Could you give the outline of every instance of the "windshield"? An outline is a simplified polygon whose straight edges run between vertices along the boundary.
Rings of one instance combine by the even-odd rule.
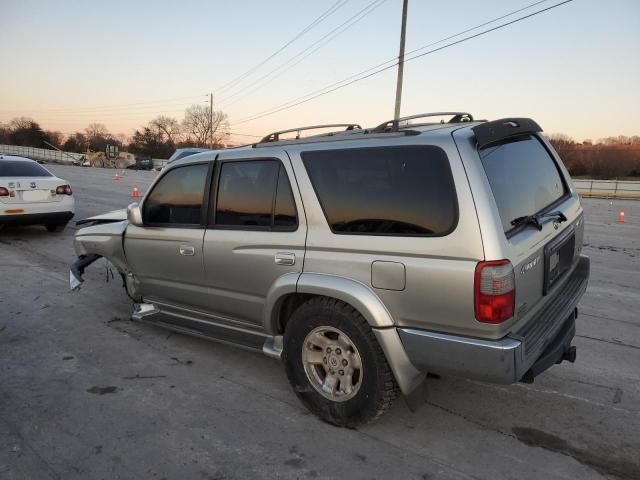
[[[510,140],[506,142],[481,149],[479,153],[499,210],[503,227],[505,232],[514,228],[511,222],[518,218],[534,214],[544,209],[555,202],[567,193],[567,189],[555,161],[543,145],[536,137],[527,135]]]
[[[47,177],[52,176],[52,174],[35,162],[27,161],[5,160],[0,160],[0,177]]]

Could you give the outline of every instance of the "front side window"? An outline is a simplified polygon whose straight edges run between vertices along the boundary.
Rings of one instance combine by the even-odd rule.
[[[440,148],[429,146],[405,146],[303,152],[302,158],[332,231],[337,234],[411,236],[442,236],[452,231],[457,221],[457,200],[454,183],[447,156]]]
[[[143,216],[145,223],[160,225],[199,225],[201,221],[201,212],[208,167],[206,163],[181,167],[168,171],[156,185],[145,201],[143,209]]]
[[[226,227],[256,228],[263,230],[295,230],[297,226],[297,216],[290,185],[286,172],[280,162],[276,160],[254,160],[250,161],[232,161],[222,163],[219,179],[215,215],[215,225]]]

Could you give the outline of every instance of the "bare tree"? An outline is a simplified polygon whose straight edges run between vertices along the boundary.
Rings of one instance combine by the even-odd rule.
[[[105,125],[100,123],[91,123],[86,127],[85,132],[88,138],[90,139],[98,137],[106,137],[109,133]]]
[[[171,117],[160,115],[154,119],[149,122],[150,127],[155,128],[165,136],[168,143],[173,144],[178,143],[181,132],[180,126],[179,122],[175,119]]]
[[[14,130],[26,129],[30,128],[36,122],[32,119],[27,117],[16,117],[11,120],[8,126],[10,130],[16,131]]]
[[[56,131],[45,131],[45,134],[50,138],[49,142],[59,147],[63,144],[64,136],[62,132]]]
[[[229,125],[227,120],[228,115],[222,111],[214,111],[211,119],[209,108],[203,105],[193,105],[185,110],[185,114],[183,122],[183,129],[189,138],[192,138],[198,146],[207,146],[209,141],[215,145],[221,144],[229,135],[228,131]]]
[[[112,138],[112,136],[108,131],[105,125],[100,123],[92,123],[87,126],[85,130],[86,136],[90,149],[94,151],[104,151],[106,146]]]
[[[119,133],[115,135],[115,139],[124,147],[125,146],[129,143],[129,136],[124,133]]]
[[[566,134],[558,133],[553,133],[548,136],[549,141],[550,141],[559,155],[565,162],[569,161],[572,156],[575,152],[576,145],[573,139]]]

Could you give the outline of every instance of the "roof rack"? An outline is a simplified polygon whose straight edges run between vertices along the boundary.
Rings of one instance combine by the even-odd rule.
[[[300,139],[300,132],[303,131],[316,129],[327,128],[346,127],[343,131],[348,131],[362,128],[359,124],[351,123],[346,123],[344,124],[326,124],[302,127],[294,128],[270,133],[259,141],[258,144],[262,143],[275,142],[280,141],[280,135],[287,133],[297,132],[295,139]],[[325,135],[331,135],[336,132],[330,132]]]
[[[447,123],[454,123],[469,122],[473,121],[473,117],[470,113],[464,112],[433,112],[431,113],[425,113],[402,117],[400,118],[387,121],[375,127],[372,131],[380,133],[398,131],[400,128],[400,122],[421,118],[440,116],[453,116]],[[443,120],[439,123],[445,123]]]

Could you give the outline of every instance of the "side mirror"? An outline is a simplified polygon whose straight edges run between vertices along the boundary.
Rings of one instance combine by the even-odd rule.
[[[130,224],[141,227],[143,224],[142,214],[141,209],[138,203],[135,202],[130,204],[127,208],[127,218]]]

